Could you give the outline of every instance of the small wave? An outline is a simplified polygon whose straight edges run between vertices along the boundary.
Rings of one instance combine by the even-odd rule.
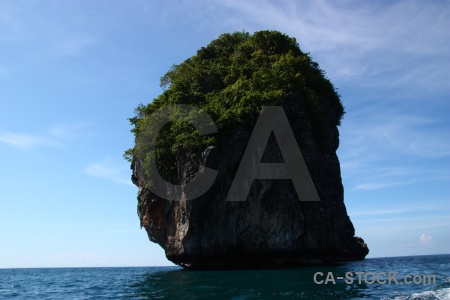
[[[403,296],[393,298],[396,300],[450,300],[450,288],[443,288],[433,291],[426,291],[418,293],[415,293],[409,296],[403,297]]]

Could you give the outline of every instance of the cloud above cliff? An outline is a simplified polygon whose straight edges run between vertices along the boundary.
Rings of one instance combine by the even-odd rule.
[[[88,165],[84,168],[84,172],[88,175],[98,177],[112,181],[116,183],[127,185],[132,185],[131,178],[130,180],[131,172],[129,166],[125,161],[119,161],[108,158],[101,161],[92,163]]]
[[[364,112],[365,120],[361,120],[356,116],[344,121],[341,130],[341,147],[339,151],[342,169],[343,173],[359,181],[364,179],[369,181],[357,183],[353,188],[361,190],[369,190],[389,188],[401,185],[409,185],[421,182],[449,180],[449,175],[444,166],[426,162],[436,159],[448,159],[450,155],[450,145],[445,139],[450,123],[442,116],[424,118],[417,112],[412,112],[408,115],[403,112],[386,112],[382,115],[374,108],[371,113]],[[411,165],[411,161],[423,161],[423,163]]]
[[[343,81],[361,85],[391,87],[405,86],[441,89],[448,83],[445,69],[435,65],[445,62],[449,63],[450,43],[449,36],[446,29],[447,21],[450,17],[450,10],[437,3],[417,1],[399,1],[390,3],[345,1],[337,2],[320,0],[311,2],[293,1],[223,1],[219,3],[234,12],[234,22],[248,29],[249,23],[252,30],[258,30],[262,27],[277,29],[297,37],[300,46],[307,52],[311,51],[314,58],[318,60],[333,80]]]

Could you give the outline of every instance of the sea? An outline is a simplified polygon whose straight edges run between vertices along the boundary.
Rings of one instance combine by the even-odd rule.
[[[36,268],[0,269],[0,299],[7,299],[428,299],[450,299],[450,255],[432,255],[428,256],[415,256],[375,258],[329,266],[320,266],[273,270],[188,271],[176,266],[164,267],[116,267],[94,268]]]

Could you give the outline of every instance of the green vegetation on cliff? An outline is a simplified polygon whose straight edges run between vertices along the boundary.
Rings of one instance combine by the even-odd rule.
[[[222,35],[207,46],[198,50],[197,54],[178,65],[174,65],[161,79],[161,86],[165,91],[148,105],[139,105],[136,109],[136,116],[129,119],[134,128],[132,130],[137,138],[135,148],[125,151],[125,158],[132,160],[133,156],[139,157],[143,163],[148,175],[151,171],[148,162],[151,156],[155,154],[161,176],[168,178],[176,171],[176,157],[182,153],[191,157],[202,148],[212,144],[239,128],[251,131],[263,106],[282,105],[284,97],[289,94],[295,95],[303,104],[311,117],[314,134],[320,148],[326,152],[329,144],[325,125],[332,118],[333,125],[339,125],[344,112],[340,99],[333,86],[316,63],[305,53],[301,51],[295,39],[276,31],[260,31],[251,35],[245,31]],[[218,135],[199,137],[191,125],[182,121],[175,121],[163,128],[157,140],[155,153],[148,153],[145,135],[154,134],[151,130],[151,113],[168,104],[187,104],[200,108],[212,117],[218,129]],[[325,99],[333,111],[333,116],[325,116],[320,99]]]

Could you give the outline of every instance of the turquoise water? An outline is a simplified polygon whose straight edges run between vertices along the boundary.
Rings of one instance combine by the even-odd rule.
[[[389,258],[377,258],[327,267],[312,267],[278,270],[203,271],[186,271],[176,267],[88,268],[53,268],[31,269],[0,269],[0,299],[31,299],[200,299],[307,299],[450,299],[450,255],[438,255]],[[408,281],[413,281],[415,275],[436,275],[435,284],[401,284],[407,275],[411,275]],[[368,272],[378,273],[399,272],[395,277],[398,284],[391,278],[391,284],[388,284],[388,276],[380,276],[380,282],[386,281],[384,285],[376,282],[371,284],[372,278]],[[353,283],[345,283],[346,272],[352,272]],[[317,271],[325,275],[315,277],[323,284],[315,284],[314,277]],[[330,278],[325,285],[325,280],[329,271],[333,276],[335,283]],[[366,272],[359,283],[357,272]],[[367,283],[363,280],[367,273]],[[416,282],[424,277],[416,277]],[[342,275],[343,279],[336,279]]]

